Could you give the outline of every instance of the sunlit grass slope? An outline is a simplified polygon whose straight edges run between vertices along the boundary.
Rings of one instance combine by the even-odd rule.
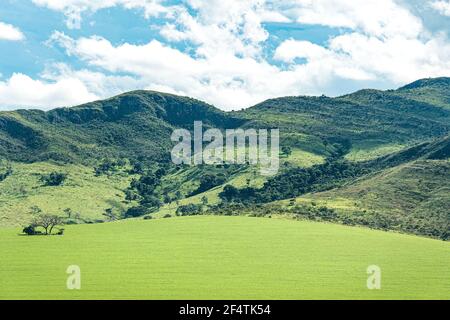
[[[37,206],[46,213],[64,215],[63,210],[69,208],[75,213],[79,214],[82,219],[92,221],[103,219],[102,214],[106,208],[114,208],[122,211],[126,206],[123,202],[125,198],[123,190],[128,187],[132,176],[120,174],[95,176],[93,168],[86,167],[81,165],[66,165],[62,166],[46,162],[32,164],[12,163],[13,174],[0,183],[0,226],[13,226],[22,225],[32,219],[30,207]],[[67,180],[60,186],[44,186],[40,179],[42,175],[48,174],[53,171],[67,174]]]
[[[142,221],[129,221],[103,224],[67,226],[65,236],[37,237],[18,236],[18,229],[0,229],[0,299],[89,299],[311,299],[315,298],[334,299],[450,299],[450,243],[412,236],[327,224],[288,220],[241,217],[220,217],[202,216]],[[382,271],[382,290],[368,290],[366,286],[368,265],[378,265]],[[66,290],[66,270],[69,265],[78,265],[81,269],[81,290]]]

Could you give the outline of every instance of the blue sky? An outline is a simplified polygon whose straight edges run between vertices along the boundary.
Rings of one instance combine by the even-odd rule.
[[[269,98],[290,95],[339,95],[368,87],[381,89],[394,88],[423,77],[450,76],[450,0],[413,1],[391,0],[219,0],[107,0],[3,0],[0,5],[0,111],[26,107],[47,109],[78,104],[107,97],[132,89],[149,89],[191,96],[208,102],[226,110],[245,108]]]

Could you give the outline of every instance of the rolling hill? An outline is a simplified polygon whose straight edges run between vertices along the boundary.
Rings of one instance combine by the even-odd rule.
[[[242,111],[225,112],[195,99],[150,91],[133,91],[108,99],[70,108],[60,108],[46,112],[35,110],[20,110],[0,113],[0,226],[24,225],[30,218],[30,207],[37,206],[47,212],[60,214],[67,207],[81,214],[78,223],[104,221],[103,212],[110,207],[121,216],[128,209],[140,203],[130,184],[136,179],[158,170],[162,173],[154,189],[160,202],[168,200],[159,210],[148,210],[155,217],[174,215],[181,205],[205,203],[214,210],[214,206],[228,206],[220,195],[227,185],[268,196],[257,198],[261,205],[275,201],[287,202],[294,197],[300,202],[315,201],[333,209],[348,208],[345,213],[381,221],[387,220],[387,228],[430,236],[447,231],[448,217],[448,159],[450,123],[449,78],[420,80],[397,90],[363,90],[341,97],[288,97],[268,100]],[[192,129],[194,120],[202,120],[205,126],[223,129],[236,128],[280,128],[282,146],[291,146],[292,154],[281,155],[282,165],[278,176],[268,179],[260,176],[248,166],[227,167],[223,166],[176,167],[170,163],[171,133],[176,128]],[[60,186],[43,186],[40,178],[54,171],[68,173],[68,180]],[[99,173],[98,168],[118,159],[124,162],[113,170]],[[197,192],[204,176],[220,177],[217,181]]]
[[[279,127],[282,133],[283,142],[290,145],[302,147],[318,152],[326,152],[326,145],[336,142],[348,145],[352,151],[372,151],[373,155],[378,156],[388,153],[425,140],[443,136],[449,132],[450,124],[450,103],[446,108],[410,98],[405,98],[398,93],[405,91],[401,89],[396,91],[363,90],[350,95],[336,98],[320,97],[288,97],[269,100],[241,112],[242,116],[252,120],[251,125],[256,123],[262,126]],[[447,93],[450,84],[440,90]],[[435,95],[431,94],[427,97],[431,98]],[[425,95],[419,95],[425,100]],[[377,150],[382,152],[373,152]]]
[[[450,252],[449,243],[411,236],[336,225],[301,221],[240,217],[182,217],[147,221],[127,221],[90,225],[67,226],[64,237],[32,237],[18,236],[19,229],[0,229],[2,256],[0,260],[0,299],[250,299],[448,299]],[[66,290],[67,266],[76,264],[81,268],[81,290]],[[381,290],[367,290],[367,268],[372,265],[380,266],[382,273]]]
[[[448,78],[418,82],[395,91],[362,90],[351,95],[336,98],[320,97],[288,97],[269,100],[243,111],[225,113],[210,105],[194,99],[149,91],[134,91],[108,99],[70,108],[60,108],[46,112],[35,110],[22,110],[0,113],[0,156],[9,160],[30,162],[51,160],[67,162],[81,162],[108,156],[125,157],[142,157],[154,160],[166,160],[171,147],[170,135],[174,128],[191,128],[195,120],[202,120],[206,127],[228,128],[247,127],[280,128],[283,142],[315,153],[326,154],[330,153],[329,142],[350,143],[353,148],[364,145],[377,146],[392,144],[403,145],[445,135],[450,130],[450,109],[445,98],[439,98],[439,104],[433,104],[433,98],[446,96],[450,87]]]
[[[154,161],[162,161],[167,159],[171,144],[170,135],[176,127],[192,128],[194,120],[202,120],[206,127],[233,128],[239,125],[242,121],[231,117],[225,113],[207,104],[194,99],[149,91],[134,91],[105,100],[70,108],[60,108],[46,112],[34,110],[22,110],[0,113],[0,155],[8,160],[29,162],[53,160],[63,162],[86,162],[91,163],[104,157],[144,158]]]
[[[403,87],[396,91],[396,94],[407,98],[421,102],[430,103],[430,104],[440,106],[444,108],[449,109],[450,101],[450,93],[448,90],[450,83],[450,78],[432,78],[428,79],[422,79],[414,82]]]

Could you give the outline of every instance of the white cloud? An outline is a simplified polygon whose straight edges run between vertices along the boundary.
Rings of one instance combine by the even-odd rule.
[[[357,33],[351,33],[338,36],[330,40],[328,47],[319,46],[306,41],[286,40],[276,49],[275,58],[291,64],[295,67],[295,58],[302,58],[307,60],[305,67],[311,68],[315,65],[329,66],[327,68],[321,67],[321,72],[328,73],[334,76],[349,80],[369,80],[384,79],[394,84],[402,84],[425,77],[444,76],[450,74],[450,43],[442,36],[429,39],[425,41],[398,37],[382,39]]]
[[[59,106],[70,106],[97,99],[97,97],[89,92],[81,80],[74,78],[65,78],[55,82],[47,82],[39,80],[35,80],[24,74],[16,73],[11,76],[7,81],[0,81],[0,109],[5,110],[13,109],[19,107],[38,107],[42,109],[46,109]]]
[[[74,40],[61,33],[53,35],[53,42],[57,41],[67,50],[68,54],[74,55],[87,62],[90,66],[99,67],[109,72],[118,73],[127,73],[133,75],[139,83],[146,83],[145,88],[153,89],[164,88],[171,88],[171,92],[197,97],[227,108],[235,107],[241,104],[248,105],[267,97],[271,94],[273,86],[266,80],[275,75],[279,72],[277,68],[251,58],[239,58],[227,52],[207,58],[193,58],[188,55],[154,40],[144,45],[134,45],[126,43],[115,47],[106,39],[97,37],[85,38]]]
[[[19,41],[25,39],[25,37],[21,31],[16,27],[12,25],[1,22],[0,23],[0,40]]]
[[[446,0],[442,0],[438,1],[432,1],[431,3],[431,7],[436,10],[443,15],[448,16],[450,17],[450,2],[449,0],[445,1]]]
[[[289,18],[280,12],[275,11],[271,11],[267,9],[263,9],[258,13],[262,22],[269,22],[284,23],[288,23],[292,22]]]
[[[146,89],[148,86],[148,82],[143,81],[143,80],[132,76],[122,75],[106,75],[101,72],[92,71],[87,69],[74,70],[68,65],[64,63],[57,63],[47,66],[45,70],[40,76],[45,80],[51,82],[59,82],[65,79],[76,79],[81,81],[89,93],[97,97],[107,97],[129,91],[139,89]]]
[[[377,78],[388,79],[397,84],[402,84],[426,77],[433,77],[450,75],[450,44],[446,38],[438,36],[426,40],[397,37],[382,40],[375,37],[366,36],[354,33],[337,37],[331,41],[330,47],[334,52],[339,53],[341,52],[347,56],[351,65],[356,66],[362,70],[366,70],[375,74]]]
[[[296,58],[303,58],[308,60],[315,59],[322,59],[329,55],[329,51],[323,47],[312,43],[308,41],[298,41],[290,39],[285,41],[276,49],[274,57],[279,60],[284,62],[293,63]]]
[[[80,28],[82,19],[82,14],[86,12],[95,12],[99,10],[118,6],[122,6],[127,9],[143,9],[145,17],[149,17],[158,16],[159,14],[168,12],[168,8],[162,5],[163,0],[87,0],[32,0],[35,5],[44,6],[52,10],[63,12],[66,17],[66,23],[68,28],[72,29],[76,29]]]
[[[292,19],[302,24],[321,25],[333,27],[347,28],[375,36],[381,37],[385,36],[390,37],[392,36],[415,37],[424,30],[420,19],[412,14],[407,8],[403,7],[392,0],[313,0],[289,0],[277,1],[273,0],[274,4],[276,8]]]
[[[198,56],[208,57],[225,52],[247,56],[254,56],[260,54],[261,46],[259,45],[268,39],[269,33],[261,26],[264,20],[280,20],[287,19],[279,13],[274,13],[270,15],[263,5],[264,1],[258,0],[230,0],[226,1],[216,0],[188,0],[187,4],[195,11],[195,15],[191,13],[188,9],[179,7],[173,13],[171,22],[161,29],[160,33],[169,41],[189,41],[197,46],[196,52]]]

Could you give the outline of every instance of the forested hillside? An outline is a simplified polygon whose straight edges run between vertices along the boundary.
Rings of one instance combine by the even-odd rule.
[[[142,158],[155,161],[166,161],[171,147],[170,135],[175,128],[182,127],[191,128],[195,120],[202,120],[206,126],[225,128],[238,126],[242,122],[207,104],[194,99],[147,91],[135,91],[105,100],[70,108],[55,109],[48,112],[33,110],[23,110],[0,113],[0,155],[6,159],[29,162],[52,160],[67,162],[85,162],[92,163],[92,159],[98,160],[104,157]]]
[[[60,108],[46,112],[35,110],[0,112],[0,225],[22,225],[31,219],[36,208],[58,214],[77,212],[76,218],[68,217],[71,223],[89,223],[107,221],[113,219],[201,214],[240,214],[261,215],[286,214],[297,218],[320,219],[341,223],[365,225],[375,228],[391,229],[447,239],[449,234],[450,160],[450,78],[420,80],[397,90],[363,90],[341,97],[288,97],[269,100],[242,111],[225,112],[195,99],[150,91],[134,91],[108,99],[70,108]],[[205,128],[212,127],[221,129],[246,128],[279,128],[281,135],[281,166],[278,175],[267,178],[259,175],[257,169],[249,165],[175,166],[170,162],[170,152],[173,144],[169,137],[175,128],[192,129],[194,121],[202,121]],[[58,184],[50,185],[44,181],[52,175],[64,177]]]

